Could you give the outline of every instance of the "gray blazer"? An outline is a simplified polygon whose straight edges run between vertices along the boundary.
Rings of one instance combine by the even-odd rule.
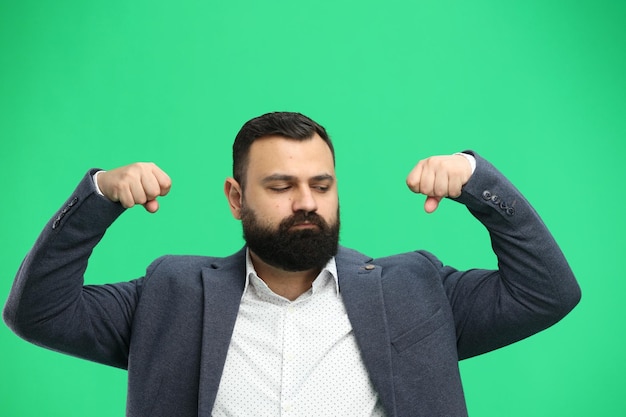
[[[431,253],[419,251],[375,259],[342,247],[336,258],[340,289],[364,363],[388,416],[467,416],[457,361],[499,348],[547,328],[565,316],[579,302],[580,290],[562,253],[536,213],[519,192],[488,162],[477,156],[477,169],[458,199],[488,229],[500,269],[459,271],[441,264]],[[104,364],[129,369],[127,417],[210,416],[218,388],[243,289],[245,274],[245,250],[225,258],[182,256],[165,256],[154,261],[142,279],[109,285],[83,285],[83,275],[93,248],[123,209],[96,194],[91,178],[93,171],[86,176],[58,213],[52,218],[21,265],[3,313],[5,322],[20,336],[38,345]]]

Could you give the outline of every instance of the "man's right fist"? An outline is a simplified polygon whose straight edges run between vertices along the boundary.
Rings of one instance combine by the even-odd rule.
[[[144,206],[146,210],[152,213],[156,212],[159,207],[156,197],[167,195],[171,187],[171,180],[169,176],[156,165],[153,163],[136,163],[100,173],[96,176],[97,185],[106,198],[114,202],[120,202],[124,208],[128,208],[132,207],[136,204],[140,204]]]

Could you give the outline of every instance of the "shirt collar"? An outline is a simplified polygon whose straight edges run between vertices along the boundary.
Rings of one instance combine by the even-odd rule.
[[[337,295],[338,297],[340,293],[337,269],[335,257],[332,257],[327,263],[325,267],[321,270],[319,275],[317,276],[312,285],[313,292],[314,294],[317,288],[324,284],[324,277],[331,277]],[[251,259],[249,248],[246,248],[246,274],[244,290],[243,291],[243,295],[245,295],[249,287],[250,281],[253,276],[259,279]]]

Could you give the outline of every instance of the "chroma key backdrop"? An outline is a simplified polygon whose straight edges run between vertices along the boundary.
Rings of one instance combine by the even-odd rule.
[[[489,160],[511,179],[536,208],[560,244],[583,290],[580,306],[557,325],[529,339],[460,364],[470,415],[484,417],[626,416],[625,308],[626,107],[626,3],[612,0],[440,1],[405,0],[227,1],[110,0],[105,2],[24,0],[0,3],[0,303],[4,303],[19,265],[49,218],[57,211],[89,167],[109,169],[136,161],[154,161],[171,175],[174,187],[153,216],[138,208],[128,211],[112,226],[91,257],[86,283],[118,282],[142,276],[148,263],[162,254],[230,255],[243,245],[240,223],[232,219],[222,192],[223,181],[231,173],[231,143],[240,126],[252,117],[274,110],[302,111],[325,126],[335,142],[342,213],[341,243],[375,257],[425,248],[445,263],[461,269],[498,267],[486,232],[462,205],[446,200],[433,215],[423,212],[423,197],[410,193],[404,181],[409,171],[423,157],[472,149]],[[8,417],[105,417],[125,415],[126,372],[45,350],[19,339],[3,323],[0,327],[0,415]]]

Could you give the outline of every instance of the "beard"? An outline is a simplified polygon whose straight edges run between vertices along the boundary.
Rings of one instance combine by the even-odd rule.
[[[241,209],[241,216],[244,238],[250,250],[266,263],[274,267],[293,272],[315,269],[322,269],[332,257],[336,255],[338,247],[340,223],[339,218],[339,208],[337,212],[337,219],[335,223],[329,225],[322,217],[315,213],[297,212],[281,221],[277,228],[262,224],[255,212],[245,206]],[[290,230],[293,226],[306,222],[318,227],[301,230]]]

